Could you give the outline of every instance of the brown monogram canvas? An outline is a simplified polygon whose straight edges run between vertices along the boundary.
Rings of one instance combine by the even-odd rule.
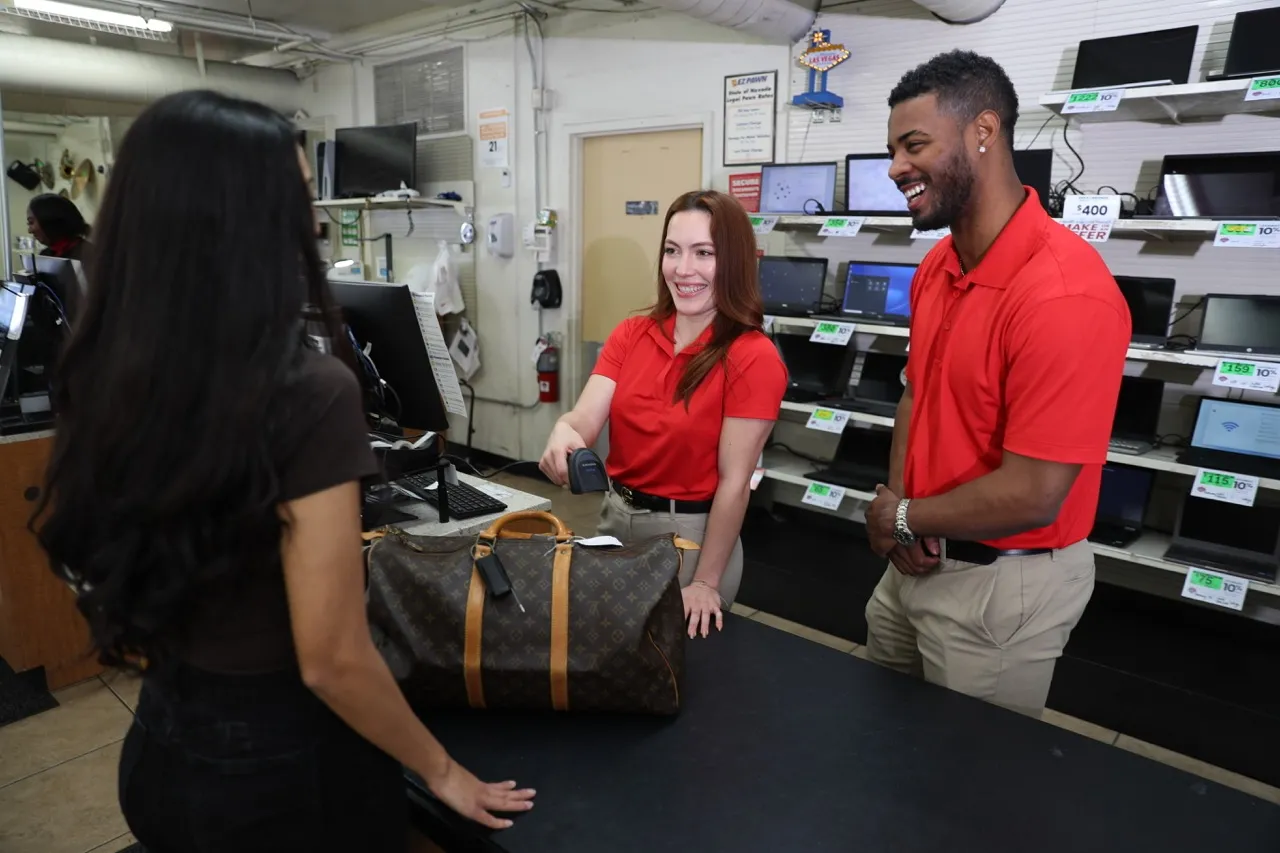
[[[669,535],[621,548],[594,548],[573,544],[569,573],[567,682],[569,712],[675,714],[679,709],[685,638],[682,599],[678,581],[681,553]],[[369,549],[369,617],[376,643],[414,709],[469,707],[464,668],[467,605],[472,581],[474,537],[416,537],[392,530]],[[549,537],[498,539],[493,545],[526,612],[521,612],[513,597],[484,598],[480,654],[484,707],[492,709],[551,710],[552,580],[556,541]]]

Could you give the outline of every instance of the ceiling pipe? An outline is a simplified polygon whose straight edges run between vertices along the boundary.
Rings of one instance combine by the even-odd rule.
[[[63,129],[56,126],[29,122],[4,120],[3,125],[4,133],[50,136],[55,138],[61,135]]]
[[[0,33],[0,90],[40,96],[144,104],[181,90],[207,88],[259,101],[291,116],[306,99],[298,76],[288,71],[257,68],[222,62],[206,61],[203,77],[195,62],[188,59],[49,39]],[[39,74],[31,74],[33,68],[41,69]]]

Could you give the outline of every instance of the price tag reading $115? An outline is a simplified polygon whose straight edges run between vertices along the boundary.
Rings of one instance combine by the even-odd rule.
[[[1225,502],[1245,506],[1253,506],[1259,486],[1259,479],[1253,476],[1200,468],[1197,472],[1190,492],[1192,496]]]

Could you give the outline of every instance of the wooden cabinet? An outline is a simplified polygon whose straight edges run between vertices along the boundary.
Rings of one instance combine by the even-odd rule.
[[[27,525],[39,494],[52,444],[52,437],[44,436],[0,443],[0,655],[17,673],[43,665],[50,689],[57,689],[103,671],[91,648],[87,624],[75,606],[74,593],[51,572],[46,555]]]

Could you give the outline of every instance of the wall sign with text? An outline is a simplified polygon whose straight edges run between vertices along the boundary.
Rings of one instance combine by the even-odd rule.
[[[761,165],[775,160],[776,128],[777,70],[724,77],[724,117],[723,166]]]

